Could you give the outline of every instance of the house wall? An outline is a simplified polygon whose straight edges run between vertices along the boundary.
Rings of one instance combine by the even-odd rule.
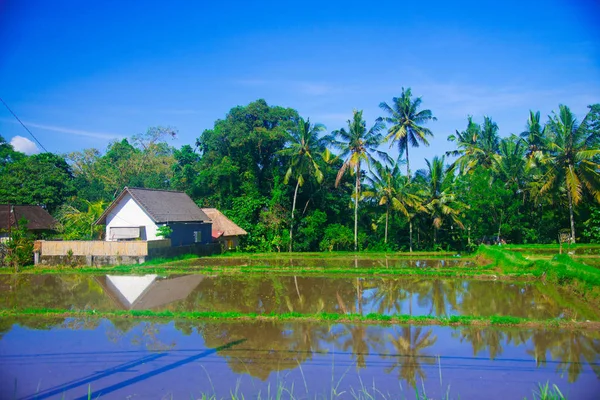
[[[172,233],[170,237],[172,246],[181,246],[190,245],[195,243],[194,232],[198,231],[202,232],[201,244],[208,244],[212,242],[212,238],[211,234],[212,230],[212,223],[170,223],[168,224],[172,229]]]
[[[127,193],[110,213],[106,216],[106,241],[112,241],[110,234],[110,227],[137,227],[144,226],[146,237],[142,240],[157,240],[163,238],[156,235],[158,226],[153,221],[150,217],[133,199],[130,194]]]

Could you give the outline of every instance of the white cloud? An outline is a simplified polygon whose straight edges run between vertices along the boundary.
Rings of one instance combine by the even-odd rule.
[[[10,143],[16,151],[18,151],[30,155],[39,153],[40,151],[36,144],[32,141],[24,137],[20,136],[15,136],[11,139]]]
[[[57,126],[38,124],[37,123],[25,122],[28,127],[38,128],[39,129],[57,132],[76,135],[110,140],[111,139],[119,139],[124,136],[119,134],[114,133],[96,132],[69,128]]]

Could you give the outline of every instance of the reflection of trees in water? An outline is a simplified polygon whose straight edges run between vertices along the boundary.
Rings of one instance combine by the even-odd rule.
[[[503,353],[502,343],[505,339],[505,333],[496,329],[491,329],[473,326],[468,326],[452,333],[452,337],[459,339],[461,343],[466,342],[471,344],[473,351],[473,356],[477,356],[482,351],[487,350],[489,353],[490,360],[494,360],[499,355]]]
[[[386,358],[393,359],[393,363],[390,367],[386,368],[386,373],[391,373],[398,368],[398,378],[406,381],[410,386],[415,387],[418,379],[425,380],[425,375],[422,368],[422,364],[434,364],[434,357],[425,353],[425,350],[435,344],[438,336],[432,335],[432,328],[426,329],[419,327],[405,326],[398,330],[388,336],[388,340],[393,346],[395,354],[383,356]]]
[[[175,348],[176,344],[175,339],[166,344],[159,336],[161,328],[165,325],[164,321],[141,321],[133,319],[116,318],[108,320],[112,323],[106,328],[105,333],[108,340],[114,343],[121,343],[126,341],[132,345],[141,347],[151,351],[166,351]]]
[[[318,279],[303,277],[267,276],[258,277],[254,276],[219,276],[214,278],[206,277],[191,294],[190,296],[178,305],[178,309],[185,310],[236,311],[250,313],[270,313],[274,312],[283,313],[292,311],[305,313],[336,312],[335,290],[339,289],[343,294],[353,287],[347,279]]]
[[[578,378],[587,363],[600,380],[600,335],[596,332],[568,330],[521,329],[515,328],[502,330],[494,328],[471,327],[460,328],[452,334],[453,337],[471,344],[474,357],[487,350],[492,361],[503,352],[503,345],[526,346],[526,351],[536,362],[536,367],[546,367],[549,360],[557,363],[556,370],[563,375],[566,373],[570,382],[575,382]]]
[[[600,379],[600,341],[600,336],[597,332],[575,331],[549,331],[541,330],[532,332],[531,339],[533,348],[527,350],[528,354],[535,358],[537,366],[545,366],[548,360],[547,356],[550,354],[551,360],[558,362],[556,369],[562,375],[567,374],[569,382],[575,382],[581,373],[587,361],[596,375]]]
[[[458,297],[464,293],[463,281],[459,280],[445,279],[430,279],[423,282],[418,288],[418,304],[424,307],[429,305],[430,309],[429,314],[441,316],[450,314],[450,311],[458,309]]]
[[[328,334],[329,328],[322,324],[284,324],[276,322],[252,321],[254,322],[226,323],[208,323],[196,325],[196,329],[204,338],[207,347],[215,348],[236,340],[245,339],[244,343],[233,348],[220,351],[219,355],[226,359],[232,371],[241,374],[245,373],[265,381],[272,372],[295,368],[303,362],[312,359],[313,353],[322,352],[321,342]]]
[[[375,329],[363,324],[348,325],[343,324],[340,331],[329,336],[327,340],[335,345],[334,346],[344,352],[349,352],[356,365],[357,371],[367,367],[366,358],[372,349],[376,352],[381,352],[384,348],[384,342],[381,329]]]
[[[78,309],[95,308],[109,309],[112,305],[110,300],[105,296],[101,287],[95,280],[93,276],[76,274],[56,275],[36,275],[24,274],[22,275],[8,275],[0,276],[0,291],[2,295],[0,299],[0,306],[8,308],[47,308]]]
[[[408,297],[406,289],[406,278],[379,278],[377,282],[377,289],[368,300],[371,301],[376,308],[378,313],[383,314],[402,314],[402,304]]]

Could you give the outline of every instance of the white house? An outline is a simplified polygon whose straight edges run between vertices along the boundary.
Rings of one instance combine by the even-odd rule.
[[[188,195],[183,192],[126,187],[96,222],[96,224],[106,224],[105,240],[112,241],[141,239],[142,240],[157,240],[162,239],[157,233],[158,227],[168,225],[172,231],[170,237],[172,246],[187,245],[197,243],[208,244],[212,239],[212,224],[210,219],[192,200]]]

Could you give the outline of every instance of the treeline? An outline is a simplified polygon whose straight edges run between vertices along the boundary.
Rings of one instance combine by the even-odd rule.
[[[498,125],[488,116],[480,122],[469,116],[465,129],[447,137],[456,144],[456,150],[426,160],[426,169],[411,171],[410,148],[428,144],[433,134],[426,124],[435,118],[407,88],[400,96],[380,105],[383,116],[367,125],[360,111],[354,111],[345,126],[333,131],[302,117],[294,109],[268,105],[263,99],[234,109],[199,136],[194,144],[175,148],[168,144],[177,131],[169,128],[150,128],[147,133],[111,143],[104,153],[92,148],[62,156],[46,153],[29,156],[17,152],[0,136],[0,203],[44,205],[61,222],[60,235],[68,239],[97,238],[103,230],[91,227],[93,222],[124,186],[186,191],[200,206],[217,207],[249,233],[242,243],[246,251],[411,250],[447,249],[464,250],[483,241],[503,240],[514,243],[552,243],[562,231],[583,242],[600,242],[600,105],[593,105],[580,123],[568,107],[562,105],[544,122],[538,112],[531,112],[522,133],[500,138]],[[391,145],[398,146],[400,157],[394,160],[383,150]]]

